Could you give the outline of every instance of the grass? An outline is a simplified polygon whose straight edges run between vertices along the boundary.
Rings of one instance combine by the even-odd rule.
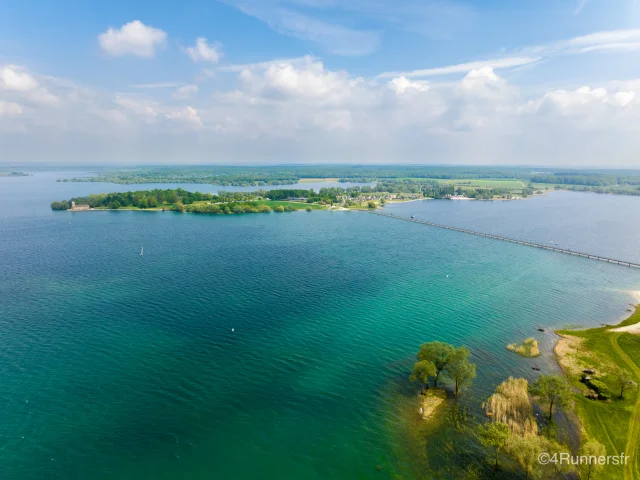
[[[507,349],[515,352],[522,356],[527,357],[536,357],[540,355],[540,353],[538,345],[538,341],[531,337],[532,338],[525,339],[522,345],[511,344],[507,345]]]
[[[558,331],[560,335],[583,339],[575,349],[558,358],[571,384],[576,390],[576,412],[580,418],[587,436],[594,438],[604,445],[608,456],[623,453],[631,458],[622,471],[620,466],[606,466],[602,472],[602,478],[632,480],[640,477],[640,396],[637,391],[627,391],[623,400],[618,399],[618,389],[614,373],[616,368],[624,368],[636,376],[636,382],[640,382],[640,336],[627,333],[607,331],[612,327],[607,326],[593,329],[577,331],[566,330]],[[613,395],[611,402],[605,402],[588,399],[584,395],[586,388],[579,380],[578,369],[596,367],[596,376],[609,387]],[[631,316],[619,325],[630,325],[640,322],[640,305]]]

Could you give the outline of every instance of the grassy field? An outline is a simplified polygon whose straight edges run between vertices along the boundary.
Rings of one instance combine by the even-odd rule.
[[[604,467],[602,478],[631,480],[640,478],[640,396],[638,391],[626,391],[624,400],[618,399],[620,389],[616,383],[616,377],[614,373],[617,368],[624,368],[635,376],[636,382],[640,382],[640,336],[628,333],[608,331],[612,327],[603,327],[594,329],[578,331],[565,330],[556,332],[564,337],[561,343],[573,342],[573,346],[562,353],[557,349],[559,361],[569,380],[576,390],[576,412],[581,420],[585,435],[596,439],[605,446],[608,455],[618,455],[623,452],[631,458],[624,468],[612,465]],[[587,368],[596,368],[597,378],[607,384],[612,394],[612,400],[608,402],[588,399],[583,394],[588,388],[579,381],[579,372]],[[640,322],[640,307],[637,307],[634,313],[619,326],[631,325]]]

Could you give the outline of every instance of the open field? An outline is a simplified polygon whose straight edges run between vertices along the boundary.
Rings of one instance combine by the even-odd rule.
[[[620,391],[614,371],[620,368],[627,370],[634,376],[636,382],[640,382],[640,336],[621,332],[612,332],[609,326],[579,331],[565,330],[556,332],[564,337],[560,342],[568,342],[572,338],[581,339],[571,347],[563,349],[556,349],[559,361],[568,379],[577,392],[575,396],[577,413],[582,423],[584,434],[597,440],[605,446],[608,456],[623,453],[631,458],[624,469],[624,478],[620,466],[606,466],[602,473],[603,478],[632,480],[640,477],[640,396],[637,390],[626,390],[622,400],[618,398]],[[611,401],[607,402],[590,399],[584,396],[588,388],[578,380],[580,372],[587,368],[596,368],[597,378],[607,385],[612,395]],[[640,306],[632,315],[619,326],[631,325],[640,322]]]

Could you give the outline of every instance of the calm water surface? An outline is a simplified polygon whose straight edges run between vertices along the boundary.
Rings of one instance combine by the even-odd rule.
[[[287,214],[216,216],[143,212],[50,212],[48,202],[100,191],[124,191],[132,186],[53,182],[56,175],[47,173],[25,178],[0,178],[0,400],[5,410],[0,422],[0,479],[133,479],[162,478],[271,479],[388,478],[398,467],[400,446],[393,431],[397,413],[394,392],[405,380],[418,344],[436,339],[469,346],[479,367],[477,380],[465,399],[476,407],[501,380],[510,375],[533,376],[531,361],[506,352],[505,344],[536,334],[549,354],[554,335],[537,333],[536,327],[593,326],[622,319],[640,286],[640,271],[355,212],[299,212]],[[640,234],[640,198],[556,193],[522,202],[469,202],[429,201],[389,206],[389,211],[471,228],[637,260]],[[551,357],[537,361],[546,372],[556,368]],[[197,185],[200,191],[216,191],[214,186]]]

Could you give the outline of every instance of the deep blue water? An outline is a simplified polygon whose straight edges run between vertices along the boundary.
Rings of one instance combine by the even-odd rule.
[[[550,353],[555,336],[535,329],[575,325],[592,326],[621,320],[640,287],[640,271],[356,212],[299,212],[287,214],[215,216],[152,212],[51,212],[48,202],[96,192],[126,190],[132,186],[54,182],[54,173],[22,178],[0,178],[0,401],[5,409],[0,425],[0,479],[85,478],[231,478],[387,478],[399,468],[396,391],[406,378],[414,354],[421,342],[436,339],[469,346],[478,365],[478,378],[464,398],[475,407],[508,375],[532,377],[531,361],[506,351],[505,344],[536,334],[547,357],[537,360],[546,372],[556,368]],[[429,201],[387,206],[387,210],[441,222],[545,242],[552,240],[571,248],[638,260],[640,198],[557,193],[519,202],[469,202]],[[216,187],[197,185],[202,192]]]

